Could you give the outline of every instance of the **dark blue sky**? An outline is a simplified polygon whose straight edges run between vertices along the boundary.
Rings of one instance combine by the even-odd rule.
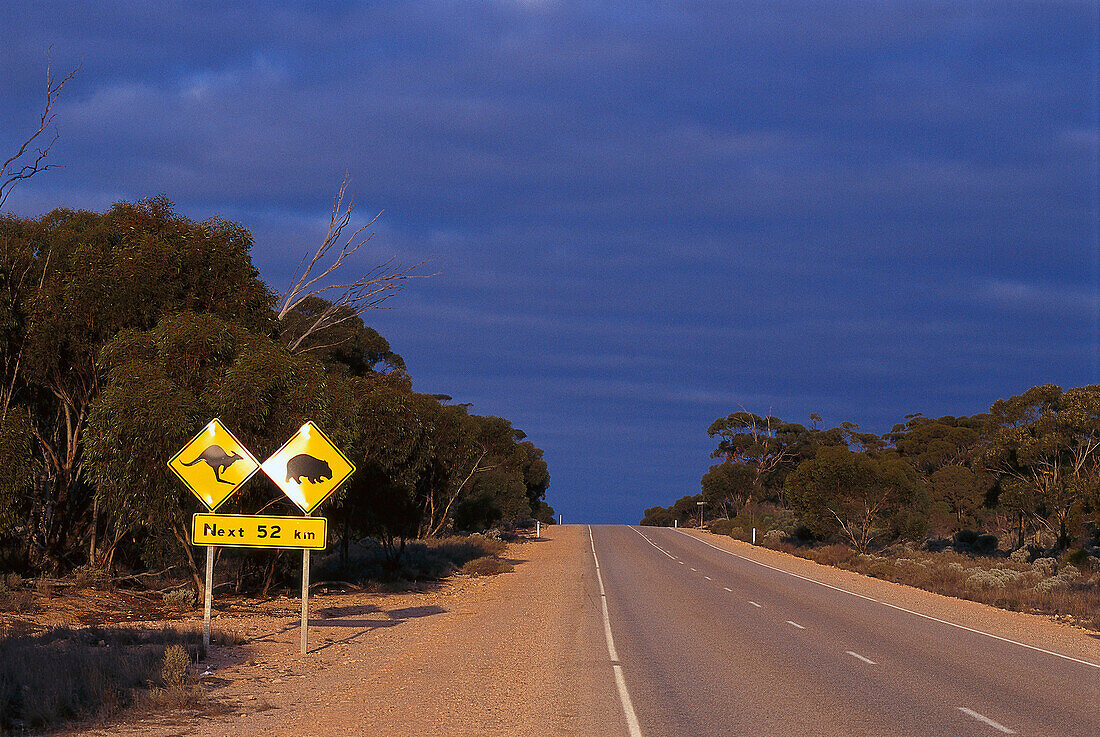
[[[437,276],[414,284],[368,320],[405,356],[418,390],[449,393],[478,413],[506,415],[545,450],[553,478],[549,500],[569,521],[637,522],[644,507],[696,492],[713,444],[704,432],[712,419],[743,408],[801,421],[811,412],[883,433],[907,413],[971,414],[1040,382],[1071,386],[1100,381],[1100,246],[1098,242],[1098,88],[1100,8],[1095,2],[903,2],[618,4],[537,2],[431,3],[69,3],[11,0],[0,6],[0,153],[11,151],[38,114],[47,46],[59,70],[84,65],[57,108],[56,169],[15,190],[7,209],[32,216],[56,206],[106,209],[114,201],[165,193],[189,216],[220,213],[253,229],[256,261],[268,282],[281,289],[304,249],[316,245],[345,170],[363,216],[385,209],[362,267],[393,255],[406,264],[430,257]]]

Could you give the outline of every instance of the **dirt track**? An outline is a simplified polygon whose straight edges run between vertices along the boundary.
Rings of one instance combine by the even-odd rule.
[[[619,733],[622,724],[611,670],[604,649],[598,604],[585,589],[590,569],[584,526],[551,528],[547,539],[513,544],[506,553],[516,565],[515,572],[487,578],[459,579],[424,592],[327,596],[313,599],[309,655],[298,655],[297,601],[288,600],[279,616],[215,619],[215,625],[242,631],[250,644],[221,651],[211,661],[213,675],[202,678],[209,708],[201,713],[183,712],[140,718],[85,732],[96,735],[341,735],[586,735]]]

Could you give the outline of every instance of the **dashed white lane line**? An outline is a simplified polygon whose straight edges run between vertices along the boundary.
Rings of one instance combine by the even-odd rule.
[[[875,665],[878,664],[874,661],[853,651],[846,651],[846,655],[847,654],[867,664]]]
[[[957,707],[959,711],[1005,734],[1016,734],[1016,732],[1001,724],[977,712],[965,707]]]
[[[678,560],[679,564],[684,565],[684,562],[683,561],[679,561]]]
[[[732,589],[728,587],[723,587],[725,591],[730,592],[732,593]]]
[[[634,527],[628,528],[640,535],[644,539],[652,546],[657,549],[665,555],[671,559],[677,559],[673,555],[655,543],[647,536]]]
[[[627,724],[630,737],[642,737],[642,735],[627,687],[614,643],[607,606],[607,598],[596,551],[591,527],[589,524],[588,528],[590,539],[590,543],[596,570],[602,608],[602,615],[607,647],[612,664],[617,688]]]
[[[793,621],[787,619],[786,623],[791,625],[799,629],[805,629],[805,627]]]
[[[872,602],[928,620],[933,621],[975,634],[1008,643],[1094,668],[1100,669],[1100,664],[1073,657],[972,628],[915,611],[842,588],[835,586],[755,560],[721,548],[687,533],[677,530],[681,534],[709,547],[731,556],[762,567],[827,588]]]
[[[704,576],[705,579],[709,581],[710,581],[714,580],[712,578],[708,576]]]
[[[693,567],[689,569],[694,572],[697,572],[697,569]]]
[[[749,603],[753,606],[758,608],[762,608],[762,605],[754,601],[750,600],[749,600],[748,604]]]

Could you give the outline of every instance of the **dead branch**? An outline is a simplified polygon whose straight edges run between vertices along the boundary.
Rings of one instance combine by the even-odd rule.
[[[34,149],[34,160],[20,165],[19,160],[25,155],[39,137],[49,129],[56,115],[53,109],[62,89],[80,70],[79,66],[60,80],[54,77],[52,70],[52,59],[47,52],[46,89],[46,98],[37,129],[23,142],[15,154],[0,165],[0,208],[2,208],[11,192],[18,183],[44,171],[57,167],[57,165],[44,163],[53,145],[60,137],[55,128],[53,138],[43,147]]]
[[[409,279],[431,276],[414,272],[426,262],[420,262],[411,266],[401,266],[392,258],[350,281],[329,283],[325,280],[344,266],[374,234],[368,231],[381,216],[380,212],[345,238],[344,233],[352,221],[355,200],[346,198],[349,177],[345,177],[335,197],[325,238],[311,256],[307,251],[291,278],[292,284],[282,296],[277,319],[284,321],[303,301],[315,297],[325,298],[327,304],[319,313],[309,318],[298,334],[284,336],[291,351],[313,350],[317,346],[302,348],[307,338],[321,331],[362,315],[366,311],[378,308],[389,298],[403,289]]]

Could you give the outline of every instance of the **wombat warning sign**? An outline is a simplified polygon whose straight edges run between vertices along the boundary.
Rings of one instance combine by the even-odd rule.
[[[354,473],[355,467],[321,430],[313,422],[307,422],[284,446],[262,464],[262,469],[297,506],[308,515]]]

